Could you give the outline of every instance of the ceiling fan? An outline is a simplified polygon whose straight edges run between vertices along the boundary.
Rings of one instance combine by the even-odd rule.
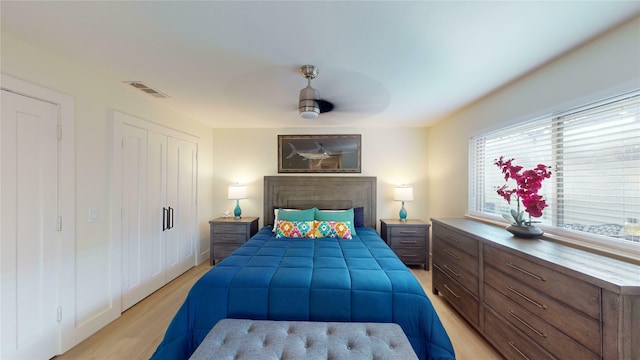
[[[316,119],[320,113],[330,112],[334,107],[333,103],[319,98],[319,91],[311,86],[311,80],[316,78],[319,72],[318,67],[311,65],[304,65],[300,67],[300,72],[303,77],[307,79],[307,86],[299,91],[299,107],[298,109],[301,116],[306,119]]]

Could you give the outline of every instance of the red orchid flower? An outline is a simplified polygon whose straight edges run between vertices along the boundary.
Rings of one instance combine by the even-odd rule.
[[[542,186],[542,181],[551,177],[550,167],[543,164],[538,164],[535,168],[522,171],[524,167],[513,164],[514,158],[506,159],[502,156],[493,162],[499,167],[504,175],[505,181],[512,179],[516,182],[516,187],[511,189],[506,184],[497,189],[497,193],[502,197],[511,205],[511,197],[515,194],[517,199],[518,210],[513,217],[519,227],[522,221],[526,225],[531,225],[531,219],[527,222],[522,220],[520,209],[520,200],[530,217],[541,217],[544,209],[547,205],[546,201],[538,193]]]

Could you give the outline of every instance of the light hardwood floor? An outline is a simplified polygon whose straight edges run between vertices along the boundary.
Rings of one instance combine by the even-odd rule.
[[[203,263],[184,274],[123,313],[120,317],[93,335],[64,354],[53,358],[57,360],[69,360],[73,359],[92,360],[145,360],[149,358],[163,338],[165,330],[195,281],[211,268],[207,263]],[[457,360],[504,360],[501,356],[456,312],[440,297],[433,295],[431,291],[431,272],[416,268],[410,269],[423,287],[434,306],[453,343]]]

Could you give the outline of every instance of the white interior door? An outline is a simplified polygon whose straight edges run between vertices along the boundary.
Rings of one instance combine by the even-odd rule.
[[[166,270],[166,236],[168,228],[166,211],[168,212],[166,201],[167,167],[167,136],[152,131],[148,131],[148,154],[146,192],[147,190],[146,213],[145,212],[147,228],[150,238],[150,242],[147,256],[150,262],[150,274],[153,285],[148,289],[154,291],[167,283]]]
[[[58,289],[60,268],[59,257],[60,240],[58,226],[58,106],[2,90],[2,106],[0,155],[1,159],[0,194],[1,269],[2,279],[0,288],[1,310],[0,314],[1,332],[1,345],[0,359],[48,359],[58,354],[60,330],[57,313],[60,302]]]
[[[195,241],[197,237],[196,201],[197,167],[197,148],[196,144],[169,136],[168,141],[167,202],[171,208],[171,223],[172,227],[167,233],[167,279],[171,280],[180,275],[195,265]]]
[[[165,241],[162,227],[163,219],[162,207],[165,203],[166,183],[166,137],[137,127],[124,124],[123,128],[122,157],[122,209],[123,279],[122,312],[166,284],[165,261]]]
[[[113,166],[114,182],[114,225],[113,230],[117,237],[116,241],[122,244],[122,310],[125,310],[195,265],[196,253],[196,241],[199,237],[197,222],[197,144],[184,138],[189,136],[148,121],[114,111],[114,162]]]

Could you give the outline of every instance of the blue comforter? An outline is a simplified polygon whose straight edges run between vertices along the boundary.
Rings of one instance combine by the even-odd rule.
[[[151,358],[169,360],[188,359],[213,326],[223,318],[319,321],[390,322],[400,324],[420,359],[455,359],[454,352],[449,338],[431,304],[418,281],[374,230],[369,228],[358,228],[356,236],[351,240],[274,238],[270,227],[264,227],[260,232],[198,280],[170,324],[163,340]]]

